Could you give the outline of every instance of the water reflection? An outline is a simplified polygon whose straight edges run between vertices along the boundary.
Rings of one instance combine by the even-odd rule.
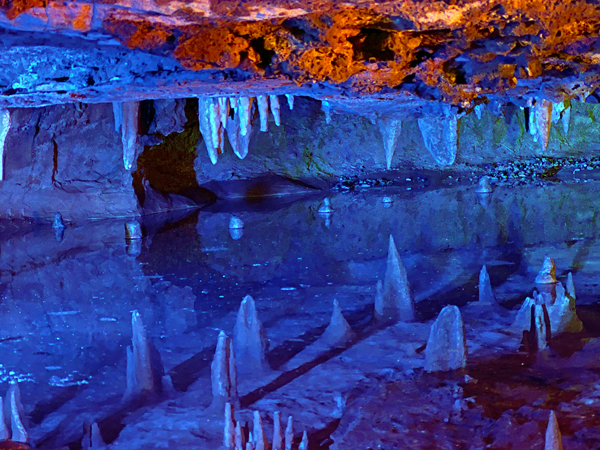
[[[56,239],[57,226],[1,223],[0,240],[0,377],[2,393],[10,379],[20,380],[32,438],[40,448],[56,448],[81,439],[82,422],[99,422],[108,441],[117,437],[128,449],[143,448],[149,441],[180,439],[182,449],[203,443],[210,449],[221,431],[203,422],[203,408],[210,403],[209,367],[219,330],[231,331],[241,299],[248,294],[253,296],[271,343],[268,358],[272,368],[302,370],[287,380],[239,380],[248,406],[272,413],[276,408],[295,413],[295,420],[314,434],[341,422],[350,391],[363,378],[391,379],[422,366],[420,348],[427,340],[429,323],[446,303],[464,305],[478,299],[477,282],[480,269],[486,263],[498,301],[512,307],[531,294],[536,274],[546,254],[552,254],[561,270],[558,279],[573,271],[580,306],[596,303],[600,260],[597,256],[597,186],[584,186],[504,189],[482,195],[469,188],[411,191],[388,189],[307,199],[270,210],[249,206],[232,211],[198,211],[180,220],[161,224],[155,217],[134,227],[121,221],[72,224],[62,227],[61,239]],[[171,403],[173,417],[186,423],[177,432],[164,428],[166,407],[151,408],[144,417],[125,421],[120,401],[126,388],[125,347],[131,342],[131,310],[139,311],[178,393]],[[384,276],[389,234],[393,235],[412,286],[419,321],[379,331],[369,328],[377,282]],[[359,338],[348,350],[337,350],[319,363],[294,358],[325,331],[335,298]],[[487,343],[502,352],[517,352],[518,345],[497,329],[511,322],[495,313],[489,317],[466,314],[467,327],[489,326]],[[489,349],[470,332],[470,358],[489,357]],[[596,322],[593,314],[581,318],[589,329]],[[302,408],[289,400],[295,396],[307,399]],[[334,373],[334,384],[323,382]],[[272,387],[260,392],[261,383]]]

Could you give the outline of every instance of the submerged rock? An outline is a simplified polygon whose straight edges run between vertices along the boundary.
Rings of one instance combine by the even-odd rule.
[[[487,194],[492,193],[493,189],[490,182],[490,178],[487,176],[483,176],[479,179],[475,192],[479,194]]]
[[[265,355],[268,348],[268,340],[263,328],[262,323],[259,319],[254,300],[250,295],[247,295],[241,303],[233,333],[233,345],[236,357],[236,366],[239,373],[254,375],[260,375],[266,371],[270,371]]]
[[[563,450],[562,439],[556,416],[553,410],[550,413],[549,420],[545,436],[545,443],[544,450]]]
[[[449,305],[444,307],[433,324],[431,329],[430,334],[425,351],[425,370],[429,372],[455,370],[466,366],[467,356],[467,347],[463,321],[458,307],[454,305]]]

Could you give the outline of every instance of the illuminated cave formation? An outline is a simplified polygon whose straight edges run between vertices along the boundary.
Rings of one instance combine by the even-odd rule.
[[[600,333],[597,253],[600,180],[600,68],[600,7],[591,1],[361,1],[84,1],[8,0],[0,3],[0,372],[0,382],[7,393],[0,408],[0,449],[108,449],[355,450],[370,448],[536,448],[582,450],[600,447],[600,427],[597,422]]]

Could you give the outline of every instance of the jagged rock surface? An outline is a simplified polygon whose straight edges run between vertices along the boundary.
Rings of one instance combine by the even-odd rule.
[[[455,370],[466,366],[467,356],[467,347],[463,321],[458,307],[454,305],[450,305],[443,308],[432,326],[425,351],[425,370],[429,372]]]

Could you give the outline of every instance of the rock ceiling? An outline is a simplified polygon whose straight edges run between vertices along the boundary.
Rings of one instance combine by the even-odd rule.
[[[306,95],[347,105],[351,111],[386,99],[410,105],[449,104],[462,111],[478,104],[510,101],[523,106],[537,97],[556,102],[571,98],[586,99],[600,82],[597,66],[600,59],[600,6],[591,1],[426,1],[244,0],[228,1],[130,0],[82,1],[0,0],[1,44],[0,107],[33,106],[80,101],[85,102],[125,101],[155,98],[268,93]]]

